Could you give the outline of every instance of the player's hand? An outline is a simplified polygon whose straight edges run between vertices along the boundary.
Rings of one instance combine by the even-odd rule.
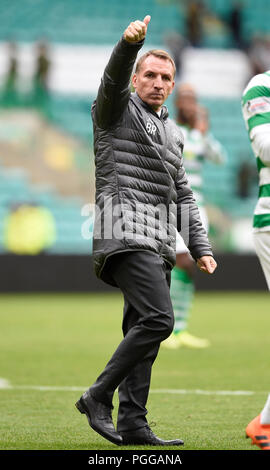
[[[217,266],[217,264],[213,257],[211,256],[206,255],[204,256],[203,256],[197,260],[197,265],[200,270],[206,273],[211,274],[214,272]]]
[[[134,43],[139,42],[145,38],[147,31],[148,25],[151,19],[151,15],[146,15],[143,21],[137,20],[133,22],[131,22],[129,26],[127,28],[124,33],[124,39],[128,42],[130,43]]]

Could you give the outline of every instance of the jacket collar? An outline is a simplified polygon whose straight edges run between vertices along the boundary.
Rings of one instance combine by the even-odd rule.
[[[132,93],[131,92],[131,97],[133,100],[134,101],[138,103],[150,112],[156,116],[159,117],[155,111],[146,103],[144,102],[136,92]],[[160,117],[160,119],[164,120],[168,118],[169,114],[167,107],[168,106],[162,105]]]

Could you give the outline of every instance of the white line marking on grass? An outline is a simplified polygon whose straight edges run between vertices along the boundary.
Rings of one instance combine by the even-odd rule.
[[[4,378],[0,378],[0,389],[8,389],[10,386],[10,382],[6,379]]]
[[[239,390],[234,391],[226,390],[203,390],[197,389],[193,390],[179,389],[152,389],[149,393],[164,394],[181,394],[210,395],[228,395],[233,396],[252,395],[256,393],[269,393],[267,392],[259,392]],[[8,380],[4,378],[0,378],[0,390],[7,390],[5,389],[13,390],[26,390],[49,391],[77,391],[82,392],[89,388],[88,387],[68,386],[53,386],[31,385],[12,385]]]
[[[28,390],[47,391],[85,391],[88,387],[66,386],[53,386],[31,385],[11,385],[11,384],[8,380],[1,378],[0,379],[0,390],[2,389],[3,390],[7,389],[12,390],[12,389],[21,390]]]
[[[149,393],[171,394],[188,394],[209,395],[240,395],[252,395],[256,392],[250,391],[246,391],[236,390],[238,391],[213,390],[212,391],[195,389],[196,390],[175,389],[154,389],[149,391],[151,392]]]

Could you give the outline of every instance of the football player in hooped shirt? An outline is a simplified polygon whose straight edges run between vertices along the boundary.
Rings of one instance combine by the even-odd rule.
[[[204,194],[203,167],[206,161],[209,161],[216,164],[223,164],[226,159],[226,152],[222,145],[214,137],[209,130],[208,114],[206,109],[199,105],[194,87],[188,83],[181,83],[176,90],[176,121],[179,126],[184,137],[183,159],[189,182],[191,186],[198,205],[202,222],[207,233],[208,231],[208,221],[207,212],[205,207]],[[192,335],[189,331],[188,327],[194,294],[194,277],[195,273],[194,262],[181,236],[177,232],[176,239],[176,265],[172,271],[171,288],[171,295],[175,318],[175,323],[172,335],[163,342],[161,346],[171,349],[176,349],[180,347],[199,348],[204,348],[210,345],[209,340]]]
[[[254,211],[253,222],[253,236],[255,249],[260,261],[265,277],[268,288],[270,291],[270,70],[252,78],[243,92],[242,101],[242,110],[244,119],[257,165],[259,178],[259,191],[258,200]],[[247,436],[251,438],[254,443],[264,450],[270,450],[270,394],[269,394],[264,407],[260,414],[251,421],[246,429]]]

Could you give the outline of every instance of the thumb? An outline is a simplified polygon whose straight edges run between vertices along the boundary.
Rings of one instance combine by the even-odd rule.
[[[207,268],[208,268],[207,271],[211,274],[214,272],[215,268],[215,267],[210,264]]]
[[[147,27],[151,19],[151,17],[152,16],[149,15],[145,16],[145,17],[143,21],[144,22]]]
[[[211,258],[209,264],[208,269],[208,271],[211,275],[215,270],[217,265],[214,259]]]

